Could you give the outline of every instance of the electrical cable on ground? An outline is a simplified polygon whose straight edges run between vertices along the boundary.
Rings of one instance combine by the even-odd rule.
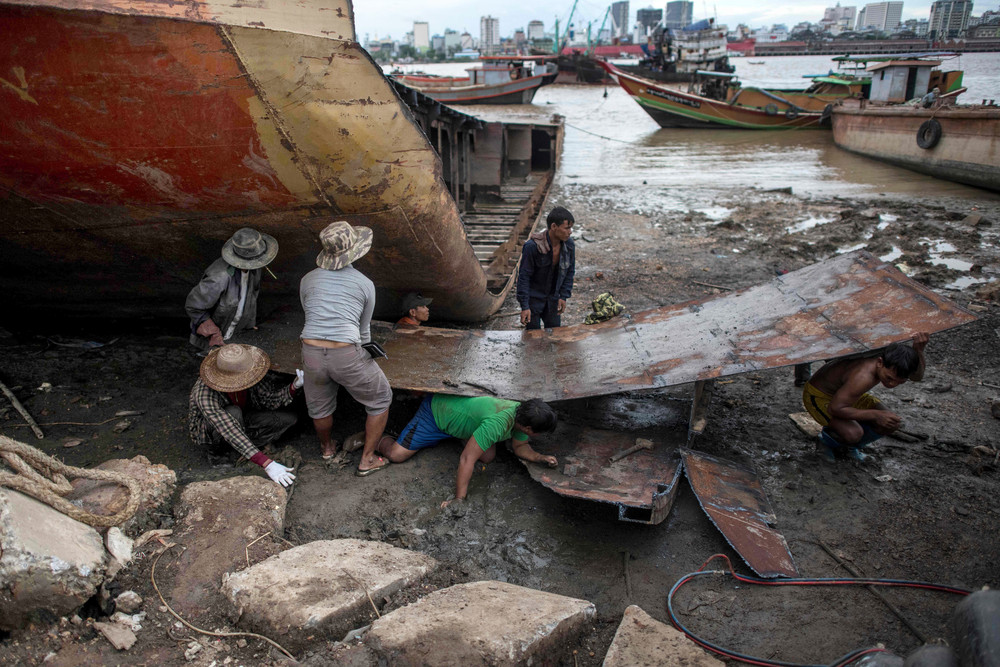
[[[680,588],[691,580],[700,576],[713,575],[730,576],[737,581],[748,584],[770,586],[881,586],[917,588],[960,595],[969,595],[971,591],[946,585],[918,581],[886,579],[850,578],[825,578],[809,579],[805,578],[763,579],[737,574],[727,556],[723,554],[715,554],[705,561],[698,570],[685,575],[675,583],[668,594],[667,603],[667,611],[674,626],[697,644],[705,649],[728,658],[754,665],[766,667],[827,667],[822,665],[814,665],[771,660],[746,655],[712,643],[696,635],[685,627],[678,618],[673,607],[673,597]],[[868,654],[887,651],[883,648],[872,647],[853,650],[831,663],[828,667],[843,667]],[[726,561],[729,570],[705,570],[706,566],[717,557]]]

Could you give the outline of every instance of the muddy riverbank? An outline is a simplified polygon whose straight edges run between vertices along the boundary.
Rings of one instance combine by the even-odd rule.
[[[577,283],[564,322],[582,322],[594,297],[608,290],[632,312],[753,285],[859,246],[904,266],[911,275],[977,313],[980,321],[931,338],[926,380],[879,394],[903,417],[907,429],[930,436],[915,445],[886,439],[873,447],[874,462],[825,464],[787,416],[802,409],[790,368],[744,375],[718,385],[707,429],[695,447],[752,468],[759,475],[800,572],[806,577],[846,575],[818,543],[822,541],[868,576],[935,581],[970,588],[1000,585],[998,521],[1000,480],[995,454],[1000,438],[991,405],[1000,398],[1000,384],[999,203],[990,199],[802,198],[784,191],[753,190],[723,195],[696,208],[638,212],[623,189],[564,183],[554,188],[547,206],[562,205],[577,213]],[[284,440],[304,458],[288,509],[285,539],[292,544],[337,537],[375,539],[427,553],[447,565],[432,586],[482,579],[497,579],[593,601],[598,615],[590,633],[564,656],[563,665],[599,665],[626,605],[636,603],[657,619],[666,620],[665,597],[673,582],[715,553],[726,553],[741,572],[747,569],[705,516],[684,481],[669,519],[657,526],[618,523],[610,507],[562,499],[532,481],[521,463],[506,453],[474,476],[468,501],[454,510],[437,507],[453,490],[458,444],[443,445],[368,478],[354,478],[351,467],[325,467],[310,427],[305,422]],[[37,442],[7,403],[0,406],[0,431],[80,466],[141,454],[178,472],[179,483],[260,472],[193,449],[186,434],[187,397],[200,361],[188,350],[183,322],[116,323],[102,329],[4,322],[2,378],[44,426],[47,438]],[[748,589],[714,577],[693,583],[678,596],[678,607],[690,629],[741,652],[787,661],[828,662],[856,647],[881,643],[903,655],[920,642],[866,590]],[[686,430],[689,388],[679,388],[555,404],[563,422],[627,430],[646,437],[678,437]],[[51,664],[117,664],[125,659],[89,628],[68,623],[13,633],[0,642],[0,664],[39,664],[52,651]],[[148,579],[148,562],[139,561],[123,581],[150,599],[150,618],[127,662],[185,665],[185,644],[171,639]],[[921,632],[939,638],[954,599],[937,593],[887,593]],[[267,664],[273,657],[258,645],[221,641],[189,664]],[[345,396],[337,415],[334,434],[342,439],[360,428],[364,414]],[[400,429],[414,413],[418,401],[399,393],[391,410],[390,429]],[[363,660],[320,643],[306,661]],[[512,298],[486,327],[515,328],[517,307]],[[221,610],[209,610],[213,628],[230,623]],[[117,410],[143,411],[121,428]],[[409,600],[402,594],[384,604],[388,610]]]

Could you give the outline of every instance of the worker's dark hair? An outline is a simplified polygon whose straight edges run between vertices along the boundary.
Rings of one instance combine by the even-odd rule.
[[[575,223],[575,220],[572,214],[564,207],[554,207],[547,216],[547,226],[558,225],[565,221],[569,221],[571,223]]]
[[[540,399],[534,398],[520,404],[515,413],[515,423],[528,427],[535,433],[543,433],[553,431],[557,424],[557,416],[554,410]]]
[[[899,343],[893,343],[883,351],[881,357],[884,366],[893,370],[900,379],[907,379],[919,368],[919,355],[912,347]]]

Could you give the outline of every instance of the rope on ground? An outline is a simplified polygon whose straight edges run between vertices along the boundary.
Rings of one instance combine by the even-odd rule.
[[[167,551],[177,545],[174,543],[170,543],[157,554],[152,564],[150,575],[152,585],[164,606],[168,611],[173,616],[184,625],[194,631],[204,635],[218,637],[250,637],[260,639],[265,641],[280,651],[294,661],[295,657],[287,650],[279,644],[265,636],[250,632],[217,632],[205,630],[197,627],[193,625],[182,617],[167,603],[159,589],[155,579],[155,568],[161,556]]]
[[[564,122],[564,125],[593,136],[610,141],[614,141],[625,144],[632,144],[635,142],[622,140],[610,137],[603,135],[597,134],[574,125]]]
[[[126,474],[114,471],[81,468],[68,465],[30,446],[5,436],[0,436],[0,456],[17,474],[0,468],[0,485],[17,490],[31,496],[76,520],[91,526],[106,527],[118,525],[134,515],[139,506],[141,489],[137,480]],[[113,482],[128,489],[129,497],[126,507],[114,515],[100,515],[89,512],[71,503],[62,497],[73,489],[67,477]]]

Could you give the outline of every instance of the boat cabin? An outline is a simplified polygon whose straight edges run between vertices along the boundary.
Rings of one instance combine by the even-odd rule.
[[[910,100],[922,97],[937,87],[942,95],[961,89],[963,73],[959,71],[944,71],[937,69],[943,62],[942,58],[953,57],[958,54],[937,52],[924,54],[906,54],[886,56],[848,56],[833,58],[840,63],[862,63],[866,65],[865,69],[871,77],[870,90],[867,98],[874,103],[893,104],[904,103]]]

